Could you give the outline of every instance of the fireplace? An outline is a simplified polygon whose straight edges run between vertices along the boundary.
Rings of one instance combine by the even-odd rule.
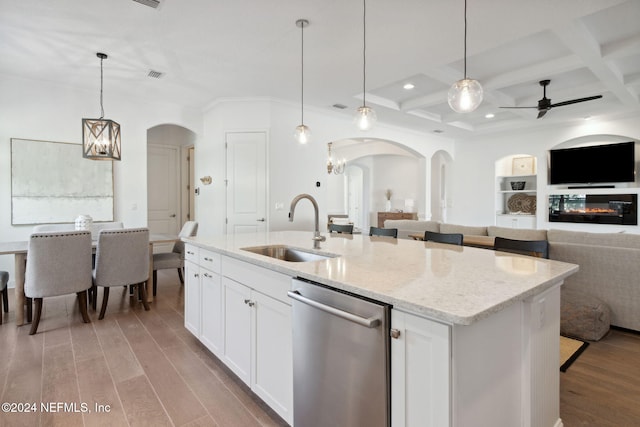
[[[562,194],[562,195],[549,195],[549,222],[556,222],[592,223],[601,224],[637,225],[637,194]]]

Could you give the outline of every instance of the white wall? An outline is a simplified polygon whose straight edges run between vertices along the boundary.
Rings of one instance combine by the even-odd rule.
[[[11,171],[10,138],[17,138],[81,143],[81,119],[85,117],[95,117],[99,114],[98,93],[77,90],[71,86],[54,85],[46,82],[4,76],[0,78],[0,157],[0,240],[5,241],[27,240],[32,226],[11,226]],[[146,226],[147,207],[146,182],[146,153],[147,129],[162,123],[179,124],[201,135],[202,121],[201,112],[171,104],[147,103],[129,98],[110,91],[105,101],[105,116],[120,123],[122,131],[122,161],[114,163],[115,220],[123,221],[126,226]],[[13,279],[13,256],[0,256],[0,270],[9,271]]]
[[[537,228],[571,229],[595,232],[619,232],[640,233],[640,226],[619,226],[591,224],[548,223],[547,151],[573,139],[593,135],[613,135],[631,139],[640,139],[640,121],[635,117],[615,120],[603,121],[598,120],[582,121],[573,126],[555,127],[537,131],[530,131],[526,133],[474,138],[463,142],[456,142],[456,156],[452,166],[453,187],[451,196],[452,200],[448,215],[450,223],[473,225],[490,225],[495,223],[495,162],[503,157],[518,153],[528,153],[536,157],[538,168],[538,179]],[[637,192],[637,190],[623,189],[619,192]]]
[[[295,223],[288,223],[288,211],[291,200],[299,193],[309,193],[319,202],[321,222],[325,221],[329,209],[327,199],[328,180],[336,178],[326,173],[327,142],[361,137],[376,138],[401,143],[427,158],[440,149],[453,153],[453,144],[451,140],[430,134],[417,133],[381,125],[366,133],[357,131],[350,116],[339,116],[322,111],[305,109],[305,122],[312,130],[312,142],[305,145],[296,144],[293,139],[293,130],[298,124],[300,115],[299,106],[265,99],[242,99],[238,100],[221,100],[208,107],[204,114],[204,136],[196,145],[196,176],[211,175],[214,179],[213,184],[201,189],[201,194],[196,201],[197,218],[200,222],[199,234],[204,235],[220,234],[224,232],[225,207],[224,168],[224,131],[268,130],[268,217],[271,230],[293,229],[302,230],[313,230],[313,210],[310,203],[300,204],[296,210]],[[284,210],[276,210],[276,204],[283,204]],[[428,194],[426,183],[423,191]],[[320,182],[320,187],[316,187],[316,182]]]

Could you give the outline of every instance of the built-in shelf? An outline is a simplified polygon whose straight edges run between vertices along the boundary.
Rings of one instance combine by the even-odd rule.
[[[495,222],[497,226],[516,228],[536,228],[537,194],[537,174],[533,173],[529,174],[509,174],[509,171],[518,172],[521,170],[515,168],[514,159],[522,159],[523,156],[513,156],[508,156],[496,162],[495,192],[496,196],[496,200],[495,204],[496,212]],[[536,162],[534,157],[531,162],[531,171],[535,173],[536,167]],[[524,183],[523,187],[512,187],[512,183]]]

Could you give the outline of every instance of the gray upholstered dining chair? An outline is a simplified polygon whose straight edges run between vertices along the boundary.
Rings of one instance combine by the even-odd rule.
[[[179,240],[174,243],[172,252],[163,252],[153,254],[153,294],[155,297],[157,290],[157,270],[168,269],[177,269],[181,284],[184,284],[184,278],[183,274],[184,264],[184,242]],[[186,221],[179,234],[179,238],[196,236],[198,227],[198,223],[194,221]]]
[[[75,231],[75,225],[71,223],[63,223],[59,224],[43,224],[35,225],[32,230],[33,233],[53,232],[64,231]]]
[[[97,287],[104,287],[102,304],[99,316],[100,321],[104,317],[108,303],[110,287],[119,286],[137,285],[138,293],[145,310],[150,310],[147,300],[146,283],[149,277],[149,228],[125,228],[120,229],[100,230],[98,238],[95,267],[93,271],[93,308],[96,309],[97,293]]]
[[[30,332],[31,336],[37,332],[42,310],[43,298],[74,293],[78,295],[79,308],[84,322],[89,324],[90,320],[87,311],[87,291],[91,286],[91,260],[92,250],[91,235],[89,231],[64,231],[60,232],[38,233],[31,234],[28,245],[28,254],[26,266],[24,290],[25,296],[35,301],[35,314]]]
[[[9,273],[5,271],[0,271],[0,292],[2,299],[3,309],[4,313],[8,313],[8,293],[7,284],[8,286]],[[0,310],[0,326],[2,323],[3,314]]]

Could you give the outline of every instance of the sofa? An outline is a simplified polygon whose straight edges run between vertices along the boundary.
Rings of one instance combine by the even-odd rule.
[[[549,244],[549,258],[580,265],[579,271],[566,279],[561,290],[561,334],[585,340],[597,341],[608,332],[610,325],[640,331],[640,235],[621,233],[595,233],[578,231],[533,229],[518,229],[494,226],[471,226],[441,223],[434,221],[388,220],[384,222],[386,228],[398,228],[398,238],[404,238],[427,231],[447,233],[461,233],[465,235],[482,235],[523,240],[547,240]]]

